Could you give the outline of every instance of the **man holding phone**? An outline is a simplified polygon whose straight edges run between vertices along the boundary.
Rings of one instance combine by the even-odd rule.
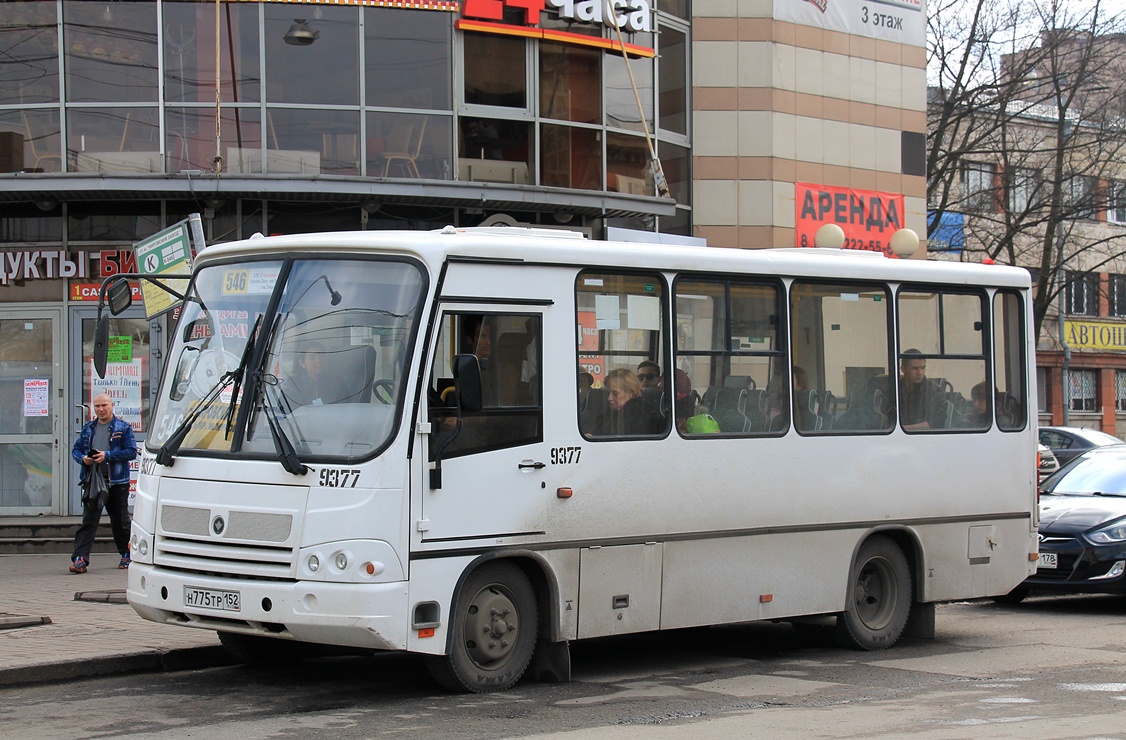
[[[83,466],[80,484],[85,484],[93,465],[101,465],[109,487],[105,508],[109,513],[115,545],[121,556],[118,569],[127,569],[130,563],[129,538],[131,524],[128,505],[130,475],[129,462],[138,455],[131,424],[113,415],[113,401],[107,393],[97,394],[93,401],[95,417],[84,425],[72,451],[72,458]],[[75,537],[70,573],[79,574],[86,573],[89,565],[90,553],[101,517],[102,505],[84,503],[83,518]]]

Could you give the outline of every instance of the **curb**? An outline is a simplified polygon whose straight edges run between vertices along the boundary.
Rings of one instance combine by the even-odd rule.
[[[205,646],[201,647],[172,649],[165,651],[151,651],[69,661],[59,661],[21,667],[0,669],[0,686],[79,680],[93,677],[144,672],[172,672],[234,665],[235,662],[221,646]]]

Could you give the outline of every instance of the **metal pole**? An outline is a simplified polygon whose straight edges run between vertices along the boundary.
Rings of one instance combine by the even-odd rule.
[[[1057,318],[1058,340],[1060,345],[1063,349],[1063,361],[1061,371],[1061,381],[1063,406],[1062,413],[1062,426],[1069,426],[1070,394],[1069,373],[1071,357],[1071,350],[1066,338],[1065,324],[1066,302],[1065,271],[1063,267],[1065,235],[1061,221],[1057,225],[1057,283],[1058,287],[1057,300]]]

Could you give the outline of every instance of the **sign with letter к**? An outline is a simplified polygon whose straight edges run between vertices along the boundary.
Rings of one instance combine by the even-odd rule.
[[[134,248],[138,273],[155,277],[180,275],[189,276],[192,268],[189,224],[185,220],[135,244]],[[146,315],[150,319],[172,308],[179,301],[151,281],[143,280],[141,286]],[[173,289],[181,292],[187,289],[187,279],[164,281]]]

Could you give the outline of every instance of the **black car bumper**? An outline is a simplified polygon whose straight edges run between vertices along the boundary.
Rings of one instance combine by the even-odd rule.
[[[1041,564],[1036,573],[1025,580],[1021,587],[1033,590],[1069,593],[1126,593],[1126,543],[1117,543],[1105,545],[1094,545],[1083,539],[1070,535],[1055,535],[1041,532],[1042,538],[1040,544]],[[1055,554],[1055,567],[1047,567],[1044,562]]]

